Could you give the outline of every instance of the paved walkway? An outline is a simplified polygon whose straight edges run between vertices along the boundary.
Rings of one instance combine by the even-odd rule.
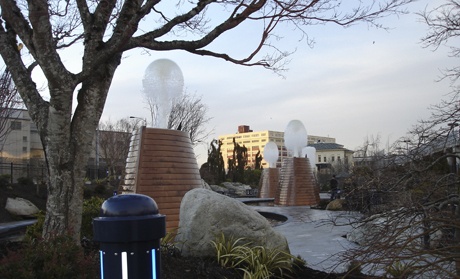
[[[254,206],[254,210],[277,213],[289,217],[286,222],[273,228],[282,234],[287,238],[289,245],[291,254],[300,256],[306,261],[308,266],[315,269],[327,272],[341,272],[346,270],[346,265],[338,264],[338,253],[345,251],[351,247],[355,247],[355,244],[346,240],[343,236],[352,229],[350,226],[335,226],[329,221],[335,218],[343,223],[351,216],[346,212],[341,212],[311,209],[307,206],[282,207],[272,206]]]

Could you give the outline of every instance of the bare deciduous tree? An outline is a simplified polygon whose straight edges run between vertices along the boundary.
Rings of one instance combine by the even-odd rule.
[[[197,145],[195,144],[203,143],[205,139],[210,135],[210,131],[207,132],[205,126],[211,118],[207,116],[208,107],[202,102],[202,98],[195,95],[184,94],[180,100],[174,105],[169,116],[168,123],[168,129],[179,129],[188,133],[190,137],[192,144]]]
[[[15,109],[21,108],[23,105],[23,103],[12,80],[11,75],[7,69],[0,74],[0,139],[0,143],[3,143],[10,132],[12,127],[12,122],[18,115]],[[0,150],[2,149],[3,145],[1,145]]]
[[[378,163],[363,164],[353,170],[352,188],[347,199],[350,205],[364,213],[364,218],[351,224],[357,227],[352,239],[361,245],[355,249],[349,250],[344,257],[345,261],[357,260],[369,269],[376,268],[388,275],[398,274],[399,278],[418,278],[423,275],[433,278],[452,278],[460,276],[460,182],[457,162],[460,162],[459,127],[458,119],[460,111],[458,104],[458,98],[456,97],[432,107],[431,119],[423,120],[413,127],[408,135],[397,141],[389,152],[375,159]]]
[[[437,50],[442,45],[447,44],[460,36],[460,1],[456,0],[445,0],[445,2],[433,9],[426,9],[421,13],[419,13],[423,21],[428,27],[428,31],[426,36],[422,38],[422,43],[427,47],[432,47]],[[449,69],[446,69],[445,76],[450,78],[455,82],[460,76],[460,66]],[[460,49],[455,42],[454,44],[449,45],[452,57],[460,57]]]
[[[308,38],[308,25],[331,23],[347,27],[359,22],[379,27],[378,19],[384,16],[401,12],[400,8],[414,0],[375,0],[363,2],[358,0],[342,5],[340,0],[232,1],[176,1],[170,2],[151,0],[60,1],[54,0],[19,1],[0,0],[0,53],[31,116],[39,131],[45,152],[49,181],[47,206],[43,233],[45,237],[71,232],[74,238],[78,241],[80,231],[85,168],[91,149],[91,144],[102,113],[112,80],[125,52],[137,48],[155,51],[181,50],[192,54],[217,58],[240,65],[264,67],[279,72],[283,70],[289,52],[277,48],[275,44],[280,38],[279,27],[289,25]],[[247,53],[241,57],[232,56],[233,45],[226,49],[215,49],[214,42],[225,34],[233,35],[235,44],[239,43],[247,49]],[[259,39],[252,45],[238,38],[242,25],[247,22],[258,25],[259,29],[252,36]],[[74,55],[81,55],[81,67],[70,70],[60,51],[70,46],[75,47]],[[32,72],[40,70],[47,81],[49,100],[45,100],[38,90]],[[25,46],[21,53],[18,49],[19,42]],[[75,96],[77,104],[72,104]]]
[[[138,128],[140,123],[138,119],[123,118],[115,122],[109,120],[105,122],[100,123],[97,133],[97,143],[100,149],[100,155],[106,164],[109,172],[109,176],[112,177],[118,175],[123,175],[126,161],[128,155],[131,137],[134,130]]]

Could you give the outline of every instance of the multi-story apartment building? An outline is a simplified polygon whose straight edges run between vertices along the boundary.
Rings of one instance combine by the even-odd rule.
[[[15,109],[11,115],[5,120],[6,135],[1,143],[0,154],[0,158],[3,159],[7,158],[16,162],[20,162],[22,160],[29,160],[33,159],[40,160],[44,160],[44,152],[38,131],[36,125],[32,122],[27,110],[23,109]]]
[[[234,147],[233,140],[241,146],[245,146],[247,148],[248,158],[248,165],[252,167],[255,162],[255,157],[258,151],[263,157],[263,151],[266,143],[273,142],[277,144],[279,152],[279,159],[277,164],[279,168],[283,159],[290,156],[284,144],[284,132],[266,130],[253,132],[249,126],[242,125],[238,127],[238,132],[234,134],[228,134],[219,136],[219,139],[222,143],[221,151],[223,156],[225,159],[225,167],[228,168],[228,159],[233,157],[233,151]],[[308,135],[307,144],[310,146],[314,146],[317,150],[317,156],[321,156],[323,162],[329,158],[329,163],[333,157],[334,162],[336,157],[339,161],[342,159],[352,161],[352,151],[344,151],[343,146],[339,145],[335,143],[335,138],[320,136]],[[323,155],[323,144],[333,144],[339,149],[333,150],[325,150]],[[268,167],[268,163],[264,160],[262,160],[262,166],[266,169]],[[339,151],[341,146],[343,151]]]

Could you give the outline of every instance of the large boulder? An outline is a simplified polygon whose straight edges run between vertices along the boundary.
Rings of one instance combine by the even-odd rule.
[[[39,209],[31,202],[29,200],[17,197],[18,198],[7,198],[5,209],[11,214],[17,216],[27,217],[31,217],[39,212]]]
[[[200,187],[206,189],[211,190],[211,187],[210,186],[205,180],[201,179],[202,183],[202,187]]]
[[[243,184],[238,182],[223,182],[222,185],[224,187],[231,193],[233,193],[238,196],[245,196],[246,194],[246,190],[251,190],[252,188],[248,185]]]
[[[345,200],[343,199],[336,199],[332,201],[327,205],[326,210],[333,211],[342,211],[344,207]]]
[[[212,190],[216,192],[221,194],[225,194],[229,192],[228,191],[227,188],[217,185],[209,185],[211,189]]]
[[[200,188],[193,189],[186,193],[181,202],[179,229],[176,237],[176,241],[180,247],[184,256],[215,256],[215,251],[211,241],[214,241],[223,233],[226,239],[234,239],[245,238],[241,243],[248,242],[255,246],[262,246],[268,249],[277,249],[282,251],[289,252],[289,248],[286,238],[278,232],[274,231],[269,222],[259,213],[248,206],[234,199],[214,192],[209,190]]]

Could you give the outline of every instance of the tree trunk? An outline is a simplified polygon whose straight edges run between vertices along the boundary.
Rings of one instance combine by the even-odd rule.
[[[48,196],[45,220],[43,228],[43,235],[45,239],[55,236],[69,234],[78,242],[80,241],[80,233],[83,204],[83,189],[85,172],[92,146],[93,139],[102,113],[113,76],[121,58],[120,54],[115,56],[104,65],[100,65],[93,75],[82,82],[82,86],[78,93],[78,104],[72,115],[72,105],[73,87],[59,84],[59,88],[50,88],[51,101],[49,106],[46,124],[41,127],[40,134],[44,147],[49,175],[48,190]]]

